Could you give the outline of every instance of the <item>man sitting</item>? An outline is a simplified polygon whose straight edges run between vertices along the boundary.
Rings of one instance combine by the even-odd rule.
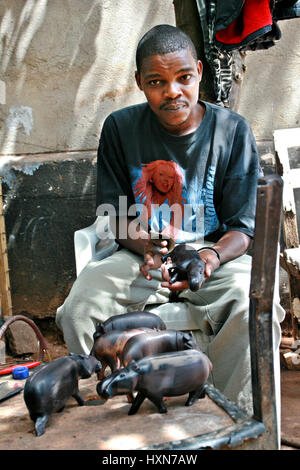
[[[213,367],[210,379],[216,387],[250,413],[252,412],[250,355],[248,323],[251,257],[246,254],[254,234],[256,195],[259,166],[255,139],[247,121],[235,112],[198,99],[199,87],[202,74],[202,64],[197,58],[195,48],[188,36],[174,26],[160,25],[151,29],[139,42],[136,55],[136,83],[145,95],[147,102],[116,111],[108,116],[103,126],[98,151],[98,173],[97,206],[104,204],[111,206],[111,226],[114,230],[121,249],[108,258],[97,262],[90,262],[80,274],[63,305],[58,309],[56,320],[63,333],[69,351],[88,354],[92,346],[96,322],[105,320],[110,316],[136,310],[151,310],[164,320],[168,328],[193,331],[200,347],[211,359]],[[168,253],[168,238],[174,239],[176,244],[185,243],[199,250],[199,257],[205,262],[205,279],[197,291],[189,289],[188,279],[170,283],[169,270],[160,257]],[[280,323],[285,315],[276,295],[274,301],[274,320],[273,330],[276,361],[280,342]],[[169,303],[170,292],[177,292],[183,302]],[[153,232],[161,234],[161,238],[154,237]]]

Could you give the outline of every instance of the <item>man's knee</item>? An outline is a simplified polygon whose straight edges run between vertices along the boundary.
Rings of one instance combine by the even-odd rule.
[[[206,300],[208,316],[213,323],[220,326],[225,323],[228,319],[238,315],[244,320],[248,318],[249,304],[249,291],[250,283],[248,274],[239,274],[231,275],[230,278],[224,278],[222,282],[220,282],[220,278],[217,282],[212,282],[206,292],[199,290],[199,296]]]

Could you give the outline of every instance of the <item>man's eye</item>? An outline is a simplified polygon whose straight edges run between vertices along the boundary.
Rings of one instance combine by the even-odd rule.
[[[152,86],[156,86],[160,84],[160,80],[151,80],[150,82],[149,80],[149,85]]]
[[[184,81],[189,81],[191,78],[192,77],[191,74],[186,74],[182,76],[181,75],[181,80]]]

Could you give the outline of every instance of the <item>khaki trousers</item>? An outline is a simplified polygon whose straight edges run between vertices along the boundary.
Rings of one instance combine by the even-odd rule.
[[[98,262],[90,262],[79,275],[63,305],[57,310],[56,323],[62,331],[69,352],[80,353],[89,353],[92,347],[96,321],[106,320],[110,316],[136,310],[150,310],[160,316],[166,324],[168,329],[192,330],[202,351],[206,353],[212,361],[213,367],[210,379],[214,386],[250,414],[252,413],[251,370],[248,322],[250,282],[251,278],[251,256],[245,255],[221,265],[197,292],[183,291],[180,296],[185,299],[185,303],[169,303],[169,290],[161,287],[161,270],[152,271],[153,280],[146,280],[140,273],[139,269],[143,258],[123,248],[111,256]],[[280,403],[279,347],[281,335],[280,323],[284,317],[284,312],[279,303],[279,290],[277,285],[275,290],[273,316],[273,335],[276,384],[278,407]]]

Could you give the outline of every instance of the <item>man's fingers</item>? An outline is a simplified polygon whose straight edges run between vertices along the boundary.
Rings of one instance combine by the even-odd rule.
[[[168,249],[166,245],[166,247],[162,247],[157,245],[153,245],[151,248],[147,247],[147,252],[152,254],[152,256],[155,255],[159,255],[161,256],[168,253]]]
[[[148,280],[151,280],[152,278],[152,277],[149,272],[149,266],[146,264],[144,264],[140,266],[140,271],[144,277]]]
[[[154,262],[153,253],[149,252],[147,252],[144,254],[144,258],[145,264],[147,264],[149,266],[153,266],[154,264]]]
[[[151,239],[151,243],[156,246],[164,246],[162,247],[168,246],[168,242],[167,240],[155,239]]]
[[[163,255],[167,254],[168,252],[168,248],[166,247],[164,247],[160,249],[160,254]]]
[[[168,266],[163,264],[162,263],[161,269],[162,275],[162,279],[167,282],[169,282],[170,278],[169,272],[168,270]]]
[[[170,281],[170,274],[168,270],[170,266],[162,264],[161,268],[162,274],[162,278],[163,280],[161,284],[162,287],[165,287],[173,291],[183,290],[188,288],[188,282],[184,280],[185,281],[176,281],[172,284],[168,281]]]
[[[208,279],[211,276],[212,272],[212,267],[208,264],[206,264],[205,267],[205,275]]]
[[[172,284],[166,281],[163,281],[161,284],[162,287],[165,287],[172,291],[179,291],[183,290],[188,289],[188,282],[186,281],[177,281]]]

